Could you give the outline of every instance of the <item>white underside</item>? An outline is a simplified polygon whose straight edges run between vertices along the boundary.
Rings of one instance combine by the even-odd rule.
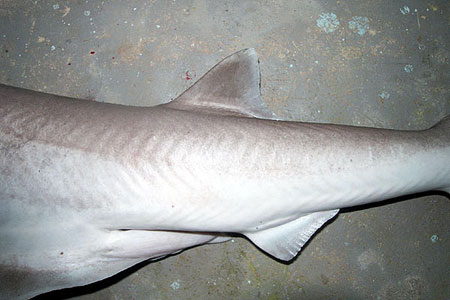
[[[281,259],[288,260],[294,257],[314,232],[337,213],[338,208],[373,202],[405,194],[432,189],[444,190],[450,179],[449,155],[444,152],[421,153],[406,162],[392,162],[366,170],[357,169],[337,174],[324,174],[306,177],[285,177],[273,176],[242,178],[224,175],[218,176],[216,171],[197,173],[194,179],[181,169],[174,177],[170,173],[146,174],[141,170],[150,170],[149,165],[134,169],[115,162],[102,159],[98,155],[29,142],[16,157],[17,163],[9,157],[8,182],[0,182],[5,188],[0,191],[0,198],[7,200],[0,212],[0,240],[10,242],[1,244],[0,264],[9,264],[14,256],[14,263],[38,270],[49,269],[63,274],[53,286],[49,283],[39,293],[58,288],[85,284],[108,277],[145,259],[163,256],[196,245],[212,242],[218,232],[237,232],[245,234],[265,251]],[[188,178],[182,185],[180,178]],[[84,172],[80,170],[95,170],[95,172]],[[152,184],[147,183],[150,174]]]

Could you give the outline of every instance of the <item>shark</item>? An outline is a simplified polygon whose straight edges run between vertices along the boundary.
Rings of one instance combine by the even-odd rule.
[[[255,49],[245,49],[225,58],[176,99],[168,103],[151,107],[134,107],[69,98],[0,85],[0,299],[25,299],[54,290],[84,285],[105,279],[143,261],[158,259],[194,246],[227,241],[232,233],[243,235],[263,251],[277,259],[291,261],[316,231],[339,212],[340,208],[365,204],[425,191],[450,191],[450,120],[448,116],[427,130],[405,131],[327,124],[302,123],[284,120],[272,113],[261,99],[259,63]]]

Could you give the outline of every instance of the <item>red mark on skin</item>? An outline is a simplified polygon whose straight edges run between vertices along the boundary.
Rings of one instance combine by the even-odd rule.
[[[185,79],[187,80],[191,80],[192,78],[190,74],[189,75],[189,71],[186,71],[185,75],[186,75]]]
[[[95,51],[91,51],[90,53],[91,55],[95,54]]]

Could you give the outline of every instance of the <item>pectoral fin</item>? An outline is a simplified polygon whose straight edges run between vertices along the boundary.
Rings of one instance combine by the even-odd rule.
[[[339,209],[327,211],[312,213],[301,217],[288,223],[279,226],[256,232],[245,234],[250,240],[267,253],[281,260],[288,261],[294,258],[311,236],[325,223],[336,215]]]

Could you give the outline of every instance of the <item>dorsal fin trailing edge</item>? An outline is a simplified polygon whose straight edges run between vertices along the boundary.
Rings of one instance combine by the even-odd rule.
[[[240,51],[225,58],[208,72],[193,85],[173,101],[165,105],[165,107],[182,110],[205,111],[226,115],[253,117],[276,120],[278,119],[267,107],[261,98],[260,87],[260,77],[258,57],[254,49],[246,49]]]

